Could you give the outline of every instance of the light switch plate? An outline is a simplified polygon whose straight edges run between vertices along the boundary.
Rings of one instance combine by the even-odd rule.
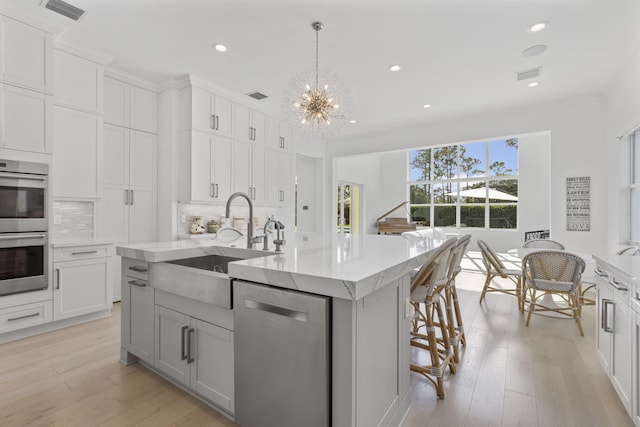
[[[54,215],[54,225],[60,225],[62,222],[62,215]]]

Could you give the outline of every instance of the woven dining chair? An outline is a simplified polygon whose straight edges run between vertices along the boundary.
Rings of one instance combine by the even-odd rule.
[[[454,375],[456,367],[453,358],[453,351],[449,337],[446,317],[442,306],[443,296],[448,280],[447,274],[451,250],[458,239],[450,238],[433,251],[431,256],[413,278],[411,284],[411,302],[415,310],[415,314],[410,333],[410,345],[418,350],[426,351],[431,362],[427,364],[410,363],[410,369],[421,374],[435,385],[437,396],[443,400],[445,395],[443,375],[447,367]],[[415,360],[421,360],[418,356]]]
[[[523,244],[523,248],[531,248],[552,249],[563,250],[566,248],[561,243],[553,240],[547,239],[535,239],[527,241]]]
[[[454,362],[459,363],[459,351],[460,345],[466,346],[466,340],[464,332],[462,316],[458,300],[457,291],[455,284],[456,278],[462,269],[461,264],[462,259],[471,240],[471,235],[467,234],[460,237],[452,248],[451,252],[449,265],[447,273],[447,282],[445,295],[446,297],[446,303],[445,307],[447,316],[448,329],[451,343],[454,351]]]
[[[581,315],[581,294],[580,290],[581,276],[585,268],[585,261],[578,256],[565,251],[545,250],[527,254],[523,259],[523,291],[528,308],[528,313],[525,326],[529,326],[532,313],[544,315],[544,313],[553,312],[561,314],[574,319],[582,337],[584,334],[580,319]],[[559,305],[555,302],[543,304],[540,299],[546,295],[559,296],[561,300]]]
[[[635,256],[640,255],[640,247],[635,246],[631,246],[622,249],[617,252],[616,255],[626,255]]]
[[[519,269],[507,269],[500,260],[495,252],[482,240],[478,240],[478,245],[481,251],[482,259],[486,272],[486,278],[479,302],[482,303],[487,293],[492,292],[498,292],[516,296],[519,310],[524,313],[524,308],[522,296],[522,271]],[[512,288],[505,288],[493,285],[493,280],[498,277],[508,279],[516,286]]]

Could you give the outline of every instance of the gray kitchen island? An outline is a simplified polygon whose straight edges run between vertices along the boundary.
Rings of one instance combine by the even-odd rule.
[[[244,248],[244,242],[222,243],[215,241],[179,241],[120,246],[116,252],[123,257],[122,279],[123,289],[121,362],[126,364],[138,361],[224,413],[245,427],[274,424],[269,418],[278,419],[278,425],[296,425],[303,416],[307,425],[360,426],[400,426],[410,407],[410,378],[409,369],[410,273],[426,261],[442,240],[431,238],[410,242],[397,236],[320,234],[297,234],[286,243],[281,253]]]

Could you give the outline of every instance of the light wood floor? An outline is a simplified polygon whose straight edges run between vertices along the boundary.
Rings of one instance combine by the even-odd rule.
[[[446,377],[446,399],[438,400],[431,382],[412,372],[412,409],[404,426],[623,426],[632,425],[595,356],[593,335],[595,326],[594,306],[584,308],[585,337],[581,338],[573,321],[534,317],[529,328],[525,327],[512,296],[489,294],[485,305],[477,304],[484,275],[462,272],[458,284],[468,342],[456,375]],[[0,426],[7,426],[237,426],[226,418],[156,375],[137,365],[125,367],[118,363],[120,332],[118,303],[110,318],[6,344],[0,345]]]

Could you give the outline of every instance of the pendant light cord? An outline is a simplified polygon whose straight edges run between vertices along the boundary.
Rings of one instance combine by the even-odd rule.
[[[318,46],[319,42],[319,28],[315,28],[316,34],[316,82],[315,89],[318,90],[319,79],[318,76],[319,70],[318,72],[319,66],[318,67],[319,62],[318,57],[319,59],[319,50]]]

